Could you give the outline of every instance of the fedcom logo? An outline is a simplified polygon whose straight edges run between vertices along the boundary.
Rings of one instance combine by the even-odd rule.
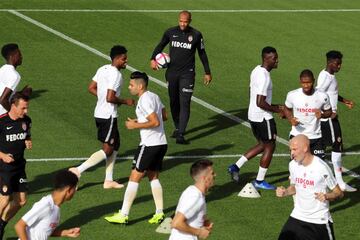
[[[19,133],[17,134],[12,134],[6,135],[6,140],[7,142],[11,142],[19,140],[24,140],[26,138],[27,134],[28,133]]]
[[[176,41],[172,41],[171,44],[172,47],[182,48],[187,49],[191,49],[192,45],[193,44],[187,43],[185,43]]]

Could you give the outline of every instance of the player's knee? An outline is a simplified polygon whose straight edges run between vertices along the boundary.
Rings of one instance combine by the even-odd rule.
[[[20,208],[26,205],[27,201],[27,199],[23,199],[19,200],[18,204],[19,208]]]

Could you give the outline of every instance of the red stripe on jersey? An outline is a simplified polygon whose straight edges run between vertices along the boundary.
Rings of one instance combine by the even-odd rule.
[[[0,114],[0,118],[2,118],[8,115],[8,113],[5,113],[1,115]]]

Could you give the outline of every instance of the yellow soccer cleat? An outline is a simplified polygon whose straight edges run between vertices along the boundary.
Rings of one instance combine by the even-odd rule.
[[[154,214],[152,218],[147,221],[151,224],[160,224],[165,218],[165,214],[163,213],[156,213],[158,214]]]
[[[119,213],[115,213],[114,215],[105,217],[105,221],[106,220],[111,223],[124,224],[128,224],[128,218],[129,220],[128,216],[124,216],[123,214]]]

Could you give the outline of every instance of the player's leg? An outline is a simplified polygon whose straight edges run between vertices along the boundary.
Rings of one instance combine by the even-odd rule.
[[[172,137],[176,138],[178,134],[179,126],[180,103],[179,94],[179,77],[177,73],[171,72],[167,69],[166,76],[166,80],[168,84],[168,91],[170,102],[170,108],[173,121],[175,128],[174,133],[173,131]]]
[[[159,180],[159,174],[162,168],[162,162],[167,150],[167,145],[159,145],[161,146],[157,146],[151,147],[152,151],[152,161],[148,168],[147,175],[148,176],[156,208],[155,213],[151,219],[148,222],[152,224],[158,224],[162,222],[165,218],[165,214],[163,212],[163,189]]]
[[[353,192],[357,191],[357,189],[352,187],[345,183],[342,177],[342,155],[343,147],[342,134],[340,124],[337,118],[329,120],[329,123],[332,134],[333,132],[332,145],[331,160],[333,164],[334,171],[335,177],[342,191]]]
[[[89,168],[96,165],[100,162],[106,160],[109,155],[110,157],[113,152],[114,135],[113,131],[114,121],[116,122],[116,119],[112,118],[107,119],[103,119],[97,118],[95,120],[98,131],[98,140],[102,142],[103,143],[102,148],[102,149],[95,152],[90,156],[87,160],[77,167],[73,167],[68,169],[79,177],[82,175],[81,174]]]
[[[265,176],[268,169],[269,168],[276,145],[276,138],[277,132],[276,125],[274,119],[270,119],[268,120],[264,120],[262,126],[263,130],[261,132],[260,137],[264,147],[263,153],[260,162],[260,164],[258,172],[256,179],[253,183],[256,188],[259,188],[269,190],[274,190],[277,188],[276,187],[270,184],[265,181]]]
[[[110,151],[104,151],[110,153],[112,150],[112,154],[107,157],[106,161],[105,174],[105,178],[103,186],[105,190],[106,189],[114,188],[117,189],[122,188],[125,186],[113,180],[113,171],[118,151],[118,150],[120,146],[120,137],[117,125],[117,121],[115,122],[113,126],[114,138],[113,144],[111,147]]]
[[[312,153],[314,155],[322,159],[324,159],[325,155],[325,148],[324,146],[321,138],[317,138],[319,139],[310,139],[310,150]]]
[[[14,192],[12,196],[12,199],[7,206],[4,211],[2,215],[2,219],[3,219],[7,222],[19,211],[21,207],[23,207],[26,203],[27,199],[26,198],[26,192]]]
[[[296,218],[289,217],[287,221],[284,225],[279,235],[278,240],[295,240],[300,239],[299,236],[299,235],[303,230],[300,224],[299,225],[299,220],[295,219]]]
[[[11,176],[11,175],[12,174],[3,172],[1,173],[0,174],[0,239],[2,239],[4,234],[4,230],[8,222],[2,216],[9,203],[11,200],[12,190],[10,182]]]
[[[184,136],[188,123],[190,116],[191,96],[192,98],[193,93],[195,80],[195,76],[194,73],[189,73],[181,75],[179,82],[180,105],[179,126],[179,132],[176,141],[176,143],[181,144],[185,144],[189,143],[185,140]]]

